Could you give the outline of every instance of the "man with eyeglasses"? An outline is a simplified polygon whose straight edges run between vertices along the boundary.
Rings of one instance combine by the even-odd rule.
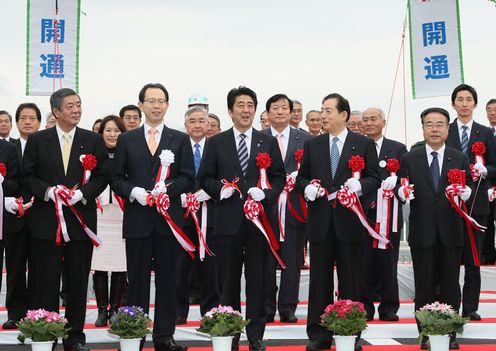
[[[397,179],[407,179],[414,189],[399,181],[395,188],[395,193],[402,202],[410,201],[409,232],[408,242],[410,247],[414,274],[415,296],[415,311],[427,304],[437,301],[451,305],[455,310],[459,309],[461,300],[459,280],[460,262],[463,248],[465,223],[452,206],[445,193],[450,184],[448,180],[448,171],[456,169],[466,172],[466,185],[461,187],[459,197],[463,201],[470,199],[472,180],[467,155],[447,145],[449,116],[449,112],[441,108],[433,107],[422,111],[421,116],[423,134],[426,144],[403,155],[400,162],[401,166]],[[459,345],[456,341],[456,334],[452,334],[449,349],[458,349]],[[428,350],[426,336],[421,342],[421,350]]]
[[[126,240],[127,273],[129,282],[126,301],[128,305],[141,306],[147,313],[149,309],[151,264],[154,260],[155,282],[155,305],[153,337],[155,351],[186,351],[187,347],[178,345],[173,338],[176,319],[176,282],[178,250],[182,250],[171,229],[173,225],[158,212],[156,206],[148,206],[151,196],[158,199],[168,195],[170,205],[166,211],[177,227],[183,228],[183,214],[180,195],[191,191],[194,183],[195,171],[190,140],[186,134],[167,127],[164,122],[164,117],[169,105],[169,94],[165,87],[158,83],[151,83],[144,86],[139,93],[139,106],[145,115],[144,126],[120,135],[117,143],[111,185],[116,194],[124,199],[123,236]],[[145,345],[143,337],[141,348]]]
[[[133,130],[139,127],[141,123],[141,111],[139,107],[135,105],[128,105],[123,107],[122,107],[119,113],[120,118],[123,120],[125,126],[127,131]]]
[[[346,124],[346,127],[352,132],[364,135],[363,125],[362,120],[362,112],[357,110],[353,110],[355,111],[351,111],[350,117]]]
[[[473,218],[480,224],[485,226],[488,220],[490,209],[488,195],[488,190],[496,174],[496,158],[494,137],[491,129],[478,123],[473,120],[473,112],[477,106],[478,98],[476,90],[468,84],[461,84],[454,89],[451,98],[452,106],[457,114],[457,118],[450,125],[448,138],[446,144],[466,154],[472,167],[478,175],[476,192],[467,204],[469,210]],[[468,233],[466,232],[462,259],[464,263],[465,272],[462,298],[463,302],[462,315],[473,320],[480,320],[481,316],[477,313],[479,302],[481,283],[480,267],[475,265]],[[485,144],[484,162],[480,163],[476,162],[476,156],[472,150],[472,146],[477,142]],[[484,237],[484,232],[474,231],[475,244],[480,258]]]

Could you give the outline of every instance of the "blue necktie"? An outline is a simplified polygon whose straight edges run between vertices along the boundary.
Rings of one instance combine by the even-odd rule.
[[[468,147],[468,136],[467,131],[468,127],[466,126],[462,126],[463,132],[462,131],[461,146],[461,150],[463,153],[467,153]]]
[[[246,173],[248,162],[248,152],[245,140],[246,136],[245,134],[240,134],[240,140],[238,146],[238,155],[240,163],[240,165],[244,175],[246,175]]]
[[[339,140],[339,138],[335,136],[332,140],[331,153],[330,158],[331,156],[331,170],[332,176],[334,179],[338,165],[340,156],[339,151],[337,144]]]
[[[432,154],[433,159],[430,166],[430,170],[434,186],[436,192],[438,191],[440,175],[439,167],[438,154],[438,153],[434,151],[430,153]]]
[[[197,175],[200,167],[201,159],[200,146],[197,142],[194,146],[195,149],[194,154],[194,161],[195,171],[195,175]]]

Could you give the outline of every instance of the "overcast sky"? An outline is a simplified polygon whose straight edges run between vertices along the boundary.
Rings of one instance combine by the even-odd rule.
[[[259,128],[258,115],[264,110],[265,100],[277,93],[284,93],[303,102],[303,110],[320,109],[322,96],[337,91],[349,99],[352,109],[363,109],[373,106],[388,108],[399,49],[407,2],[398,0],[356,1],[317,0],[303,1],[287,0],[283,1],[257,0],[246,1],[208,0],[171,1],[155,0],[82,0],[81,32],[80,47],[80,93],[83,103],[82,127],[89,128],[95,119],[117,113],[124,104],[137,103],[139,89],[148,82],[162,82],[171,95],[170,108],[165,117],[167,125],[181,130],[188,96],[193,93],[204,93],[210,101],[210,110],[221,117],[224,130],[231,126],[226,107],[226,94],[234,86],[245,85],[257,91],[259,102],[255,127]],[[475,120],[486,124],[485,101],[496,96],[496,7],[488,0],[459,0],[460,6],[465,82],[474,86],[480,95]],[[13,113],[19,103],[30,101],[37,103],[45,115],[49,110],[48,97],[25,96],[26,2],[21,0],[0,0],[2,18],[0,25],[1,50],[0,57],[0,107]],[[409,145],[421,138],[419,114],[425,107],[440,106],[452,111],[449,97],[412,100],[411,95],[408,38],[407,32],[407,73],[407,128]],[[387,136],[404,142],[402,80],[397,87]]]

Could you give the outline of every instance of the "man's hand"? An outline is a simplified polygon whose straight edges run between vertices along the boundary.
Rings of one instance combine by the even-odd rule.
[[[488,172],[487,173],[487,168],[481,163],[475,163],[473,167],[477,170],[481,177],[484,178],[486,177]]]
[[[76,205],[75,204],[83,199],[83,195],[81,191],[78,189],[79,190],[75,190],[73,195],[72,196],[68,201],[68,204],[72,206]]]
[[[406,196],[405,191],[405,186],[401,186],[398,190],[398,197],[404,202],[409,201],[414,199],[414,196],[413,189],[407,191],[408,194]],[[410,185],[410,187],[412,186],[414,185]]]
[[[199,189],[195,194],[197,198],[200,203],[211,199],[211,198],[203,189]]]
[[[466,186],[464,186],[464,187],[461,191],[460,195],[460,199],[463,201],[467,201],[470,198],[472,190],[470,187]]]
[[[304,195],[307,200],[310,201],[314,201],[325,194],[325,191],[319,186],[317,186],[313,184],[308,184],[310,185],[307,185],[304,191]]]
[[[130,196],[130,200],[132,203],[135,199],[140,205],[145,206],[147,205],[147,201],[148,194],[144,188],[138,187],[134,187],[131,192]]]
[[[397,176],[390,176],[385,179],[383,185],[384,183],[384,189],[388,190],[392,189],[396,186],[397,180]]]
[[[16,213],[17,215],[18,208],[15,197],[5,197],[5,210],[10,213],[15,215]]]
[[[183,193],[180,195],[181,203],[182,208],[186,208],[186,199],[187,195],[184,193]]]
[[[263,200],[265,199],[265,195],[264,191],[256,187],[251,187],[248,191],[248,193],[253,199],[254,200],[258,202]]]
[[[348,187],[350,191],[357,193],[361,191],[362,189],[361,184],[359,180],[355,178],[349,178],[345,183],[344,185]]]
[[[226,187],[228,188],[223,188],[220,193],[220,200],[227,199],[231,197],[234,194],[235,190],[233,187]]]

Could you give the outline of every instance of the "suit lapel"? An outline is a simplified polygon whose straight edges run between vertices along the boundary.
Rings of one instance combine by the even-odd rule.
[[[327,178],[328,184],[332,184],[331,166],[330,157],[330,135],[326,133],[326,137],[319,140],[320,144],[319,150],[319,154],[321,155],[320,159],[322,166],[323,172]]]
[[[290,128],[290,132],[289,137],[288,144],[285,157],[284,163],[286,168],[288,168],[291,162],[291,159],[294,158],[294,154],[296,151],[296,146],[298,142],[300,132],[296,129]]]
[[[88,153],[85,137],[81,135],[80,129],[77,126],[74,135],[74,139],[72,143],[67,169],[66,178],[69,179],[77,179],[82,177],[82,169],[81,162],[79,159],[79,155]]]
[[[425,146],[424,145],[417,153],[417,162],[418,166],[421,171],[421,173],[425,175],[428,184],[434,194],[436,194],[428,162],[427,154]],[[440,189],[441,188],[441,184],[440,183],[439,188]],[[443,161],[443,168],[445,163]]]
[[[458,150],[462,150],[461,149],[460,135],[458,129],[457,120],[454,121],[454,122],[450,124],[449,133],[449,138],[451,139],[453,147]]]
[[[355,136],[352,132],[348,132],[340,157],[337,170],[334,178],[337,179],[340,175],[345,169],[348,165],[348,161],[351,157],[353,155],[353,151],[356,147],[355,142]]]
[[[250,148],[250,155],[247,168],[247,173],[246,171],[247,177],[252,168],[253,169],[255,165],[255,169],[257,175],[259,171],[256,165],[256,158],[260,152],[260,148],[263,144],[262,136],[261,132],[258,131],[253,128],[252,131],[252,138]],[[239,160],[238,163],[239,165]]]
[[[51,156],[53,163],[54,168],[58,176],[58,179],[64,179],[65,177],[62,158],[61,147],[56,128],[54,126],[49,132],[49,137],[46,139],[47,141],[48,154]],[[71,152],[72,154],[72,147]]]
[[[440,189],[444,189],[449,185],[447,184],[448,180],[447,173],[452,167],[452,160],[454,156],[450,150],[449,151],[447,147],[446,146],[443,158],[443,164],[440,177],[439,191]],[[465,175],[467,176],[471,176],[470,173],[469,175]]]

